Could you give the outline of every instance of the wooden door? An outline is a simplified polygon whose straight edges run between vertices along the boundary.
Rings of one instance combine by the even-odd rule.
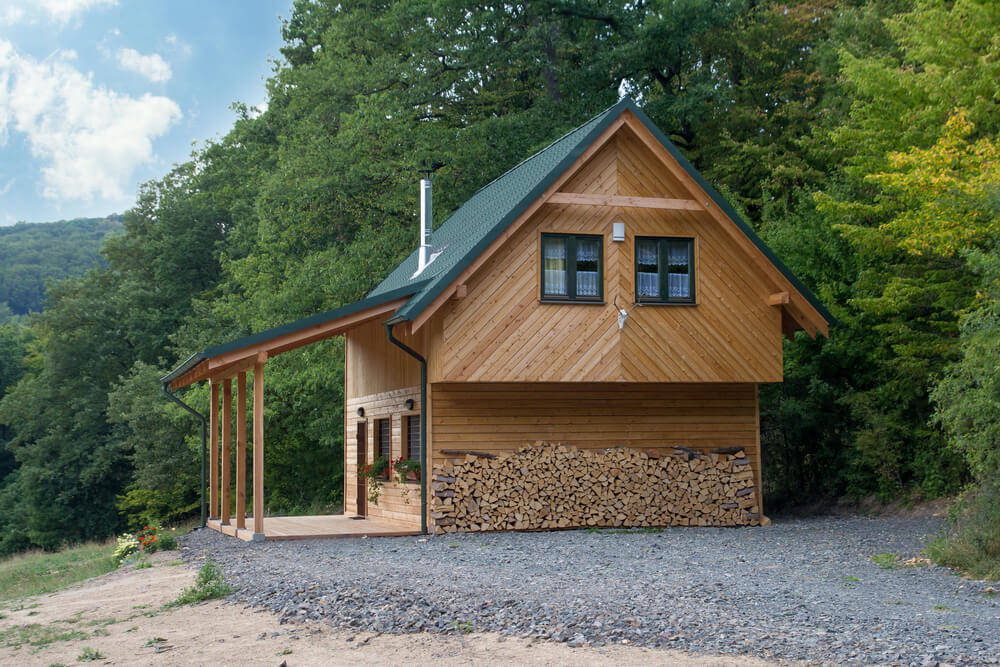
[[[367,424],[364,420],[357,423],[357,466],[359,473],[367,464]],[[358,516],[366,516],[367,484],[359,476],[357,484],[357,512]]]

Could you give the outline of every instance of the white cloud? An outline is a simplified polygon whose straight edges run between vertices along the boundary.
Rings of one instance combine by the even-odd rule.
[[[183,57],[190,57],[192,53],[192,47],[187,43],[179,38],[176,33],[169,33],[164,39],[165,44],[173,51]]]
[[[160,83],[168,81],[172,75],[170,64],[158,54],[143,55],[134,49],[128,48],[122,48],[117,51],[116,57],[120,68],[139,74],[154,82]]]
[[[6,195],[10,190],[15,182],[16,178],[10,178],[4,186],[0,187],[0,196]]]
[[[0,10],[0,25],[12,25],[19,22],[22,18],[24,14],[24,10],[20,7],[13,5],[9,5]]]
[[[132,187],[131,178],[136,167],[154,160],[152,140],[164,134],[182,115],[179,106],[168,97],[146,94],[136,98],[94,84],[92,76],[75,69],[62,51],[42,61],[18,54],[10,42],[0,39],[0,145],[4,144],[9,131],[24,133],[33,156],[43,162],[42,172],[43,194],[46,198],[90,201],[96,195],[107,199],[124,200]]]
[[[61,23],[66,23],[76,15],[92,8],[103,6],[113,6],[117,5],[117,0],[35,0],[35,4],[40,7],[54,20]]]

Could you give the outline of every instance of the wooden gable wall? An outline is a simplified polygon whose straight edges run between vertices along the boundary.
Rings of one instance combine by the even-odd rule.
[[[434,354],[431,381],[514,382],[773,382],[782,380],[781,309],[767,304],[775,286],[709,212],[568,204],[542,205],[468,281],[466,297],[451,302],[435,315]],[[625,125],[560,188],[560,192],[690,199],[690,191]],[[631,306],[634,300],[634,244],[636,235],[695,237],[696,306],[644,306],[634,309],[620,332],[612,302],[617,295],[618,305]],[[540,303],[540,235],[545,232],[602,234],[604,238],[604,305]],[[626,242],[612,242],[612,222],[626,223]]]

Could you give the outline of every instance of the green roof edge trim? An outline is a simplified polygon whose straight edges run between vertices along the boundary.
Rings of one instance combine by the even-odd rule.
[[[236,350],[343,317],[404,297],[411,296],[427,286],[430,280],[426,280],[413,283],[372,297],[368,297],[336,308],[224,343],[194,354],[161,379],[161,384],[166,384],[175,380],[196,366],[202,361]]]
[[[600,122],[582,137],[565,158],[559,163],[512,209],[495,224],[484,237],[447,271],[430,279],[428,285],[398,311],[393,320],[398,321],[413,320],[422,312],[491,244],[567,169],[571,166],[596,139],[626,110],[631,111],[719,207],[739,228],[744,234],[827,321],[832,326],[838,322],[819,300],[776,255],[720,194],[698,171],[631,98],[626,97],[588,121],[603,116]],[[565,137],[573,131],[559,138],[553,144]]]

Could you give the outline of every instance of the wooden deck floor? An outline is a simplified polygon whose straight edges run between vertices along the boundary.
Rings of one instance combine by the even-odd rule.
[[[356,520],[344,515],[327,515],[321,516],[264,517],[264,534],[266,540],[282,540],[320,538],[336,538],[419,535],[419,526],[377,518],[367,518],[363,520]],[[252,541],[252,517],[247,517],[247,530],[235,530],[235,518],[230,525],[221,525],[218,519],[207,520],[207,526],[228,535],[232,535],[246,541]]]

